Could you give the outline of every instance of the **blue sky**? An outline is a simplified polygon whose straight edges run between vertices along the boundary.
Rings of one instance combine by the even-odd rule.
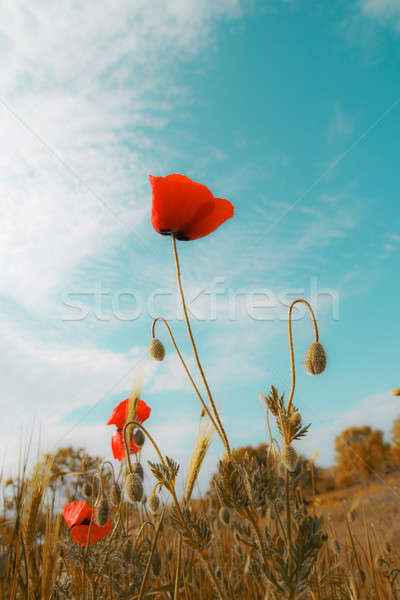
[[[23,2],[6,3],[0,31],[0,46],[4,62],[0,76],[0,188],[2,219],[0,283],[3,351],[1,432],[7,465],[15,462],[20,441],[18,431],[36,428],[46,449],[65,443],[86,444],[89,450],[110,457],[110,431],[103,425],[116,402],[126,397],[134,379],[143,386],[142,397],[152,406],[151,427],[166,453],[187,464],[197,427],[199,406],[160,327],[159,333],[168,348],[168,359],[157,367],[145,355],[153,314],[168,317],[185,356],[194,367],[177,299],[170,241],[154,232],[150,223],[151,195],[147,174],[183,173],[209,186],[215,195],[232,200],[236,216],[208,238],[179,245],[185,287],[195,317],[193,326],[201,355],[233,445],[256,444],[266,440],[264,413],[258,395],[273,384],[286,393],[291,389],[285,302],[299,295],[312,299],[329,361],[327,372],[316,379],[306,376],[301,362],[313,333],[307,316],[294,322],[298,374],[296,403],[313,427],[298,451],[319,451],[322,465],[331,462],[334,436],[348,425],[368,423],[388,430],[400,407],[389,391],[399,384],[399,322],[398,318],[400,235],[399,183],[400,127],[400,7],[397,0],[364,0],[348,3],[241,1],[150,0],[142,2],[103,3],[100,11],[89,3],[53,5],[45,0],[29,11]],[[203,477],[204,483],[222,448],[214,440]],[[214,316],[206,293],[218,289]],[[254,308],[254,302],[265,302],[267,291],[272,308]]]

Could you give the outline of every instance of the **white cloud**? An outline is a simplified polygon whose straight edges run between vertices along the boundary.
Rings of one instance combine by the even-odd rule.
[[[396,28],[400,30],[400,5],[398,0],[361,0],[360,5],[363,13],[368,17],[377,19],[384,23],[393,23]]]

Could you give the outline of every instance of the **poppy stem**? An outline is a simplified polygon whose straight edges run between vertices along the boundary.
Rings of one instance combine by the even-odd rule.
[[[204,401],[183,358],[177,345],[174,337],[170,327],[167,321],[162,317],[158,317],[153,321],[152,328],[152,337],[155,337],[155,326],[157,321],[161,321],[165,326],[170,336],[172,342],[179,358],[192,385],[202,405],[210,420],[218,434],[221,438],[224,445],[225,445],[225,441],[218,426],[211,413],[208,407]]]
[[[224,429],[211,393],[206,377],[201,364],[192,331],[189,319],[182,285],[179,260],[178,255],[175,235],[172,235],[172,242],[175,261],[178,285],[185,319],[189,336],[193,349],[198,368],[206,389],[209,400],[216,420],[219,426],[219,430],[217,430],[225,447],[228,456],[231,455],[230,445]]]
[[[287,415],[289,415],[291,410],[296,383],[295,361],[294,356],[294,349],[292,327],[292,314],[294,307],[297,303],[301,303],[305,305],[308,309],[310,313],[313,323],[315,335],[315,342],[318,343],[319,337],[318,327],[314,312],[309,302],[304,299],[300,298],[294,300],[291,304],[289,308],[288,317],[288,326],[289,340],[290,354],[292,377],[292,383],[290,395],[287,408]]]
[[[128,465],[131,474],[132,472],[132,467],[130,458],[130,454],[125,433],[128,426],[132,426],[133,425],[140,428],[146,436],[150,441],[155,449],[164,467],[167,466],[160,451],[156,443],[152,437],[149,433],[141,424],[134,420],[131,421],[128,421],[125,425],[123,429],[123,437],[125,446],[125,450],[128,458]]]

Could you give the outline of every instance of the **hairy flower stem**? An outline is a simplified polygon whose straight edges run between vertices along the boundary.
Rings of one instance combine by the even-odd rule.
[[[230,456],[231,452],[229,443],[215,404],[204,372],[201,364],[192,331],[188,315],[183,289],[181,278],[179,260],[177,250],[175,235],[172,235],[172,242],[175,261],[178,285],[185,319],[190,340],[192,345],[197,365],[208,395],[209,400],[216,420],[219,426],[220,434],[228,456]]]
[[[288,469],[286,469],[286,479],[285,483],[286,491],[286,509],[287,531],[287,539],[288,545],[289,559],[290,561],[290,553],[292,549],[292,545],[291,522],[290,499],[290,474]]]
[[[152,326],[152,337],[155,337],[155,326],[157,321],[161,321],[165,326],[170,336],[172,342],[179,358],[190,381],[203,407],[214,427],[221,439],[225,446],[225,442],[223,436],[208,407],[204,401],[197,386],[196,385],[186,364],[177,345],[174,337],[167,321],[162,317],[158,317],[154,319]]]
[[[305,300],[300,298],[293,301],[289,307],[288,320],[288,328],[289,338],[290,354],[292,377],[292,385],[289,399],[287,409],[287,413],[289,416],[292,405],[296,382],[295,362],[294,355],[293,335],[292,330],[292,314],[294,307],[297,303],[302,303],[308,308],[313,322],[315,334],[315,342],[318,343],[319,339],[319,335],[317,322],[312,308],[310,304]]]
[[[129,448],[128,446],[126,433],[128,426],[135,426],[139,427],[150,441],[155,449],[163,465],[165,466],[165,462],[161,453],[157,445],[154,440],[145,428],[139,423],[135,420],[127,421],[123,429],[123,437],[128,464],[129,472],[132,473],[132,467]]]

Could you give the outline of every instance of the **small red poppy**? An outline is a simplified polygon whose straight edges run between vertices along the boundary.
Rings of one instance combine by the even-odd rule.
[[[166,235],[175,234],[177,239],[186,241],[200,238],[209,235],[228,219],[234,215],[234,208],[229,200],[214,197],[210,190],[205,186],[193,181],[187,177],[179,174],[172,174],[165,177],[159,177],[149,176],[153,194],[152,211],[151,219],[153,226],[157,232]]]
[[[64,518],[75,542],[85,547],[88,543],[92,544],[106,537],[111,532],[112,526],[111,520],[108,520],[104,526],[100,526],[94,521],[92,522],[89,543],[88,538],[90,523],[92,519],[92,508],[84,501],[74,501],[64,506],[63,513]]]
[[[124,460],[125,456],[125,447],[123,437],[123,428],[127,421],[128,403],[130,399],[126,399],[121,402],[115,407],[107,425],[114,425],[117,427],[117,431],[113,434],[111,442],[112,450],[114,458],[120,461]],[[143,401],[139,399],[136,415],[136,420],[140,423],[142,423],[150,417],[151,408]],[[135,445],[132,440],[130,448],[130,454],[137,453],[141,448]]]

